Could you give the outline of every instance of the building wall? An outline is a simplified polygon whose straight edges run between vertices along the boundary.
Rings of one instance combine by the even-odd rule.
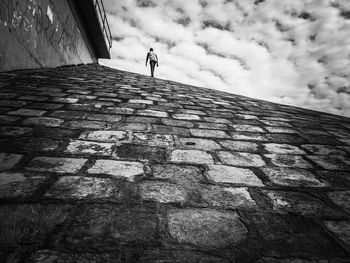
[[[0,0],[0,71],[29,68],[54,67],[65,65],[95,62],[97,59],[89,45],[85,37],[83,29],[79,27],[79,21],[69,0]]]

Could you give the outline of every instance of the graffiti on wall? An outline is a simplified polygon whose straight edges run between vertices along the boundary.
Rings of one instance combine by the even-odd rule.
[[[37,36],[43,35],[50,45],[53,45],[56,49],[68,51],[74,54],[77,54],[78,44],[77,37],[81,35],[74,18],[70,12],[70,10],[63,12],[57,12],[54,5],[53,5],[48,1],[42,0],[41,2],[34,0],[2,0],[0,3],[0,25],[7,27],[11,31],[16,31],[25,37],[26,34],[31,34],[35,32]],[[37,38],[34,38],[34,47],[36,47],[36,42]]]

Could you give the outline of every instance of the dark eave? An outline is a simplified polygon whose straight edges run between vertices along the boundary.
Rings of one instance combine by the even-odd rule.
[[[110,45],[108,39],[111,39],[110,34],[108,23],[106,19],[103,7],[97,5],[102,5],[102,1],[92,0],[72,0],[73,3],[80,18],[88,39],[88,40],[93,48],[95,53],[98,58],[105,58],[110,59],[110,51],[109,53]],[[100,11],[97,9],[100,8]]]

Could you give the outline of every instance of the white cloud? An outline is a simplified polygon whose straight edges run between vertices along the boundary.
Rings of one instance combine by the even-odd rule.
[[[350,3],[346,0],[296,0],[292,1],[266,0],[256,4],[254,0],[239,1],[211,0],[166,0],[162,1],[148,0],[105,0],[105,4],[112,33],[115,38],[111,53],[112,59],[101,63],[124,70],[145,74],[149,75],[149,69],[144,66],[146,52],[152,46],[158,54],[160,61],[160,67],[156,69],[156,76],[167,79],[267,100],[350,116]]]

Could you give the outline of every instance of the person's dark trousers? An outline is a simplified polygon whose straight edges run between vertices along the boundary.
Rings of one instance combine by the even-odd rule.
[[[151,75],[151,77],[154,77],[154,72],[155,66],[157,62],[155,61],[150,61]]]

